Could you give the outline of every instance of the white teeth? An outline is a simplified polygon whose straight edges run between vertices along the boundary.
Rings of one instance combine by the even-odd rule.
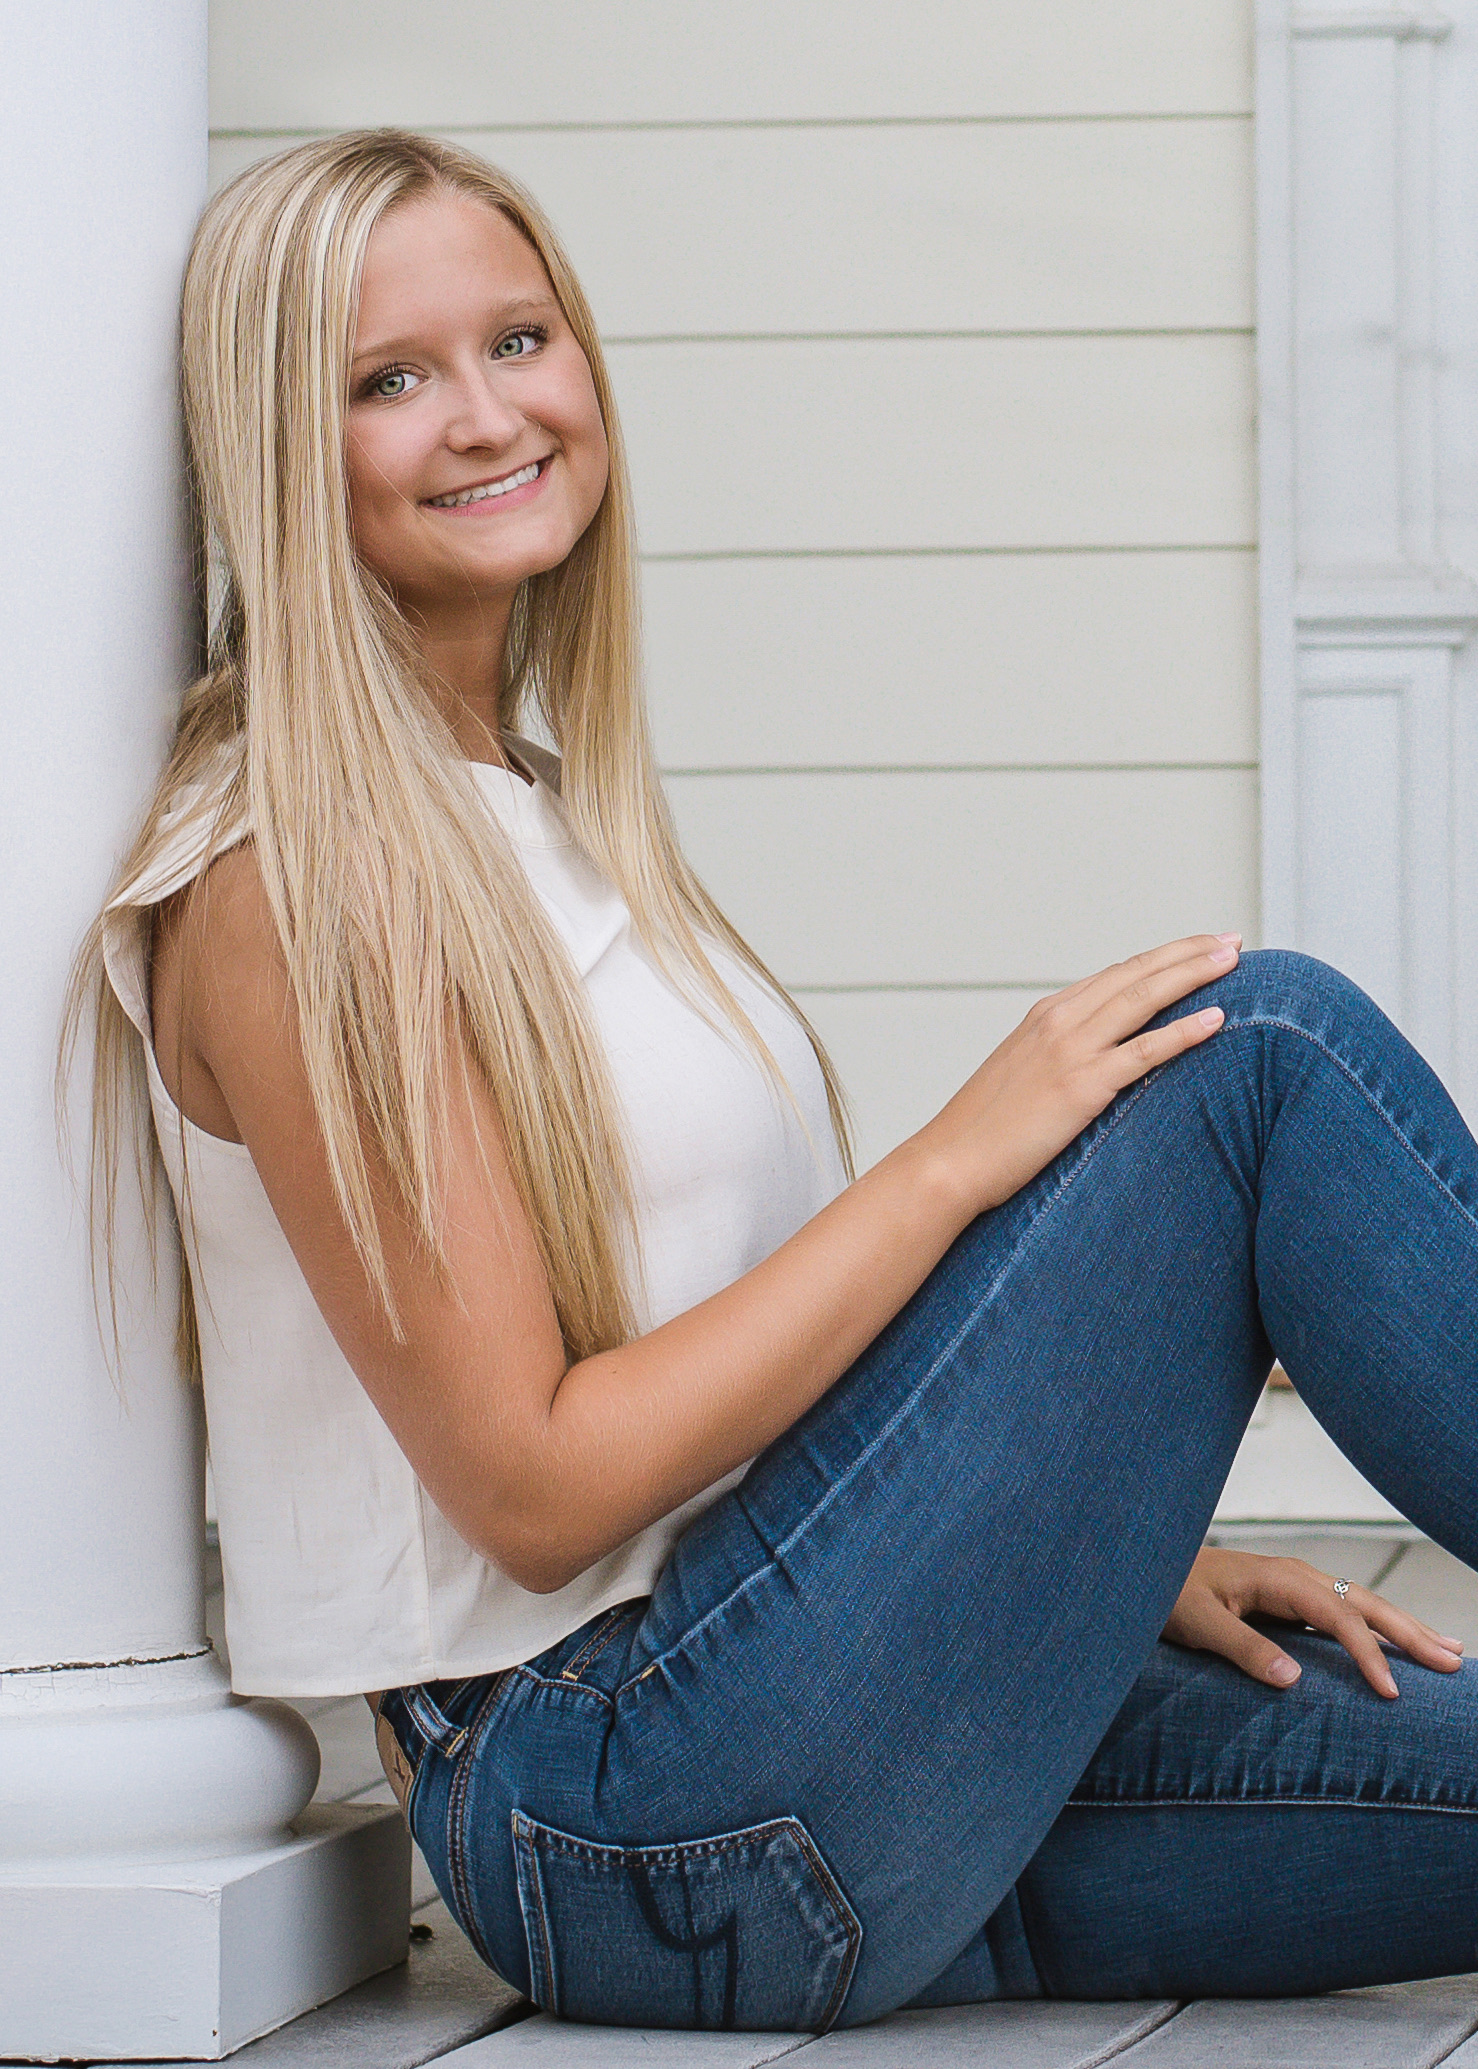
[[[431,507],[448,508],[464,506],[469,503],[499,497],[536,479],[540,471],[540,463],[532,463],[505,479],[462,492],[430,499]]]

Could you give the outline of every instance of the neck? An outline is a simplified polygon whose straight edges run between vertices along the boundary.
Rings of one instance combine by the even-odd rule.
[[[507,761],[500,747],[499,694],[513,595],[504,600],[472,599],[460,610],[409,611],[427,667],[431,694],[457,743],[469,760],[503,764]]]

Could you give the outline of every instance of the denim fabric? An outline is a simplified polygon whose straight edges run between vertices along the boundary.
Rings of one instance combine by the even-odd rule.
[[[821,2029],[904,2006],[1006,1995],[1133,1996],[1296,1992],[1472,1968],[1478,1956],[1478,1672],[1443,1677],[1397,1662],[1400,1701],[1381,1700],[1330,1642],[1285,1634],[1306,1670],[1292,1691],[1269,1691],[1220,1660],[1159,1643],[1276,1348],[1309,1406],[1360,1468],[1437,1541],[1478,1564],[1478,1150],[1435,1077],[1363,994],[1323,965],[1266,952],[1176,1011],[1215,1000],[1229,1016],[1221,1035],[1132,1088],[1032,1184],[972,1225],[857,1363],[678,1543],[651,1599],[609,1611],[538,1659],[483,1680],[396,1692],[386,1709],[415,1776],[408,1813],[445,1896],[486,1958],[553,2012],[616,2023]]]

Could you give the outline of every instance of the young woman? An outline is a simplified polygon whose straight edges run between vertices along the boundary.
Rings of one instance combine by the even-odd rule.
[[[512,182],[457,151],[389,131],[304,145],[244,174],[206,211],[184,290],[185,377],[195,477],[220,576],[209,673],[190,690],[152,810],[82,963],[72,1019],[96,982],[98,1180],[108,1201],[131,1110],[152,1115],[189,1262],[183,1345],[202,1368],[218,1494],[232,1676],[243,1692],[370,1695],[389,1772],[448,1902],[486,1959],[551,2010],[594,2021],[816,2030],[914,2004],[993,1997],[1296,1992],[1472,1968],[1478,1943],[1478,1684],[1454,1641],[1308,1565],[1197,1549],[1275,1349],[1314,1412],[1362,1469],[1436,1540],[1478,1563],[1478,1150],[1433,1075],[1364,996],[1326,967],[1208,934],[1152,950],[1045,1001],[921,1132],[849,1184],[835,1079],[807,1024],[693,879],[674,842],[642,729],[629,501],[608,384],[588,307],[548,225]]]

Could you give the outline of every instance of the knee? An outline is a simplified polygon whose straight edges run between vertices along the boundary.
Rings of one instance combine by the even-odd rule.
[[[1330,965],[1300,951],[1278,948],[1245,951],[1234,971],[1208,988],[1208,995],[1232,1017],[1288,1017],[1301,1024],[1311,1011],[1322,1019],[1351,1012],[1367,1013],[1375,1010],[1367,995],[1350,979]]]
[[[1332,1042],[1356,1027],[1374,1036],[1385,1019],[1380,1010],[1356,984],[1333,967],[1297,950],[1268,949],[1244,951],[1237,968],[1157,1016],[1162,1023],[1207,1005],[1219,1006],[1225,1012],[1228,1027],[1257,1025],[1295,1028]]]

